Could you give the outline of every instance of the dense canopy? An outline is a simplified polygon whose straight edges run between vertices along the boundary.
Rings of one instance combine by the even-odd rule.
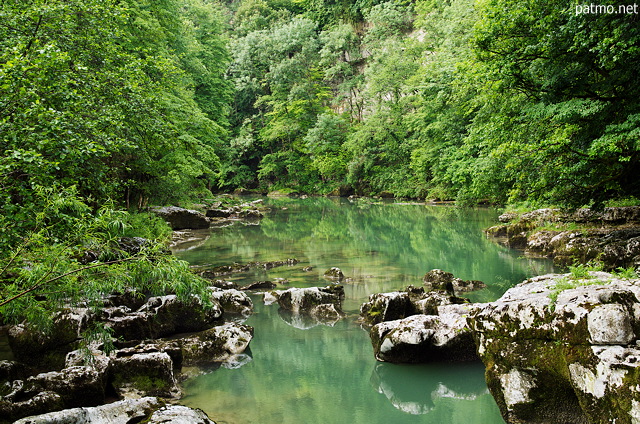
[[[3,0],[0,5],[0,317],[21,316],[17,309],[7,309],[10,299],[62,299],[72,293],[79,278],[91,280],[79,258],[88,248],[113,249],[119,237],[141,235],[162,243],[167,228],[149,216],[125,213],[145,210],[149,205],[189,204],[210,198],[213,193],[239,189],[271,190],[446,199],[468,204],[482,202],[595,207],[640,198],[640,87],[640,17],[634,8],[622,10],[614,1],[603,1],[601,10],[585,10],[573,1],[485,0],[361,0],[353,1],[295,0]],[[111,268],[113,281],[130,283],[141,280],[129,265]],[[46,283],[68,284],[47,298],[42,290]],[[141,264],[159,260],[152,248],[136,259]],[[176,280],[193,288],[199,284],[184,275]]]

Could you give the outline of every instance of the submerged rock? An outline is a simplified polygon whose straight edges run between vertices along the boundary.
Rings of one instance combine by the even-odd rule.
[[[332,267],[323,274],[325,278],[331,279],[339,282],[345,279],[345,277],[341,269],[337,267]]]
[[[270,281],[257,281],[241,287],[240,290],[270,290],[278,286],[277,285],[277,284]]]
[[[261,268],[267,270],[277,267],[286,266],[292,266],[300,262],[294,258],[290,258],[285,260],[258,262],[252,262],[245,264],[241,264],[235,263],[231,265],[217,266],[200,272],[200,275],[205,278],[215,280],[221,276],[248,271],[253,268]]]
[[[487,383],[507,422],[618,423],[635,423],[640,417],[640,350],[637,346],[640,333],[640,280],[623,280],[606,273],[590,273],[589,278],[575,279],[570,275],[549,275],[532,278],[509,290],[497,301],[481,305],[470,314],[469,321],[475,337],[479,354],[486,366]]]

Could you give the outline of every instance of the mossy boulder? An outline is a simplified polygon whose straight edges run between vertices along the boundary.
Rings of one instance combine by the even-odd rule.
[[[360,313],[363,323],[370,326],[386,321],[396,320],[419,314],[438,315],[438,307],[445,305],[469,303],[467,299],[458,297],[449,292],[438,290],[427,291],[422,287],[409,286],[403,291],[371,294],[367,302],[363,303],[360,308]]]
[[[8,329],[8,339],[13,355],[24,363],[50,369],[61,369],[64,365],[64,360],[66,353],[76,348],[81,333],[94,318],[92,312],[85,308],[67,308],[55,314],[52,325],[46,332],[38,330],[32,326],[24,324],[12,326]]]
[[[509,290],[497,301],[480,305],[471,312],[468,320],[478,348],[478,352],[486,367],[487,383],[506,421],[510,423],[541,423],[558,422],[574,424],[615,422],[620,423],[636,423],[640,417],[640,392],[636,389],[640,384],[640,351],[637,347],[640,333],[640,280],[624,280],[607,273],[592,272],[579,278],[570,274],[562,275],[554,274],[532,278]]]
[[[380,361],[402,363],[451,362],[472,361],[478,359],[472,335],[467,326],[466,318],[462,315],[454,313],[447,313],[439,315],[413,315],[405,319],[383,322],[376,325],[370,330],[370,336],[376,359]]]
[[[131,397],[142,396],[156,396],[168,398],[178,398],[181,392],[177,384],[174,372],[174,363],[167,352],[157,352],[134,353],[130,355],[121,354],[112,361],[112,383],[117,393],[121,396]]]
[[[344,296],[344,287],[336,285],[332,285],[324,287],[298,288],[293,288],[277,292],[277,301],[281,308],[296,313],[310,314],[312,308],[324,304],[331,304],[340,310]]]
[[[192,229],[202,229],[209,228],[210,223],[206,216],[200,212],[174,206],[169,206],[165,207],[161,207],[151,208],[150,211],[165,220],[170,225],[173,230]]]

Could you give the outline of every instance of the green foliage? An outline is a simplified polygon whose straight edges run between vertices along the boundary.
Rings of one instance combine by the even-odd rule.
[[[302,12],[288,7],[290,16],[264,20],[276,9],[271,5],[260,5],[259,30],[240,35],[233,49],[236,60],[232,68],[238,91],[235,100],[239,141],[260,153],[239,155],[229,168],[249,180],[248,172],[257,172],[261,157],[292,148],[311,158],[326,183],[344,180],[361,194],[389,191],[399,195],[456,199],[465,205],[484,200],[500,203],[524,202],[565,206],[600,206],[607,200],[636,195],[640,187],[632,172],[638,167],[638,98],[633,80],[638,62],[637,42],[640,36],[632,15],[607,14],[577,15],[568,1],[537,3],[507,0],[437,2],[426,0],[410,4],[403,2],[357,2],[348,8],[340,2],[300,1]],[[318,158],[318,153],[301,148],[305,136],[315,137],[313,127],[320,128],[327,109],[350,120],[337,158]],[[288,45],[302,46],[298,34],[304,34],[304,47],[286,51]],[[283,50],[268,47],[277,40]],[[242,133],[250,126],[250,137]],[[301,89],[309,96],[301,99]],[[286,27],[287,39],[281,39]]]
[[[206,282],[192,273],[187,264],[166,253],[165,243],[168,228],[148,216],[133,216],[106,206],[94,213],[72,192],[38,188],[37,195],[43,208],[34,217],[32,229],[22,233],[12,245],[4,246],[0,260],[0,317],[3,323],[16,323],[26,320],[32,325],[46,330],[56,310],[68,305],[85,305],[99,309],[106,294],[131,290],[154,295],[174,293],[184,300],[195,294],[206,300]],[[156,235],[160,238],[142,240],[130,247],[122,238],[126,236]],[[101,332],[91,331],[94,335]]]
[[[620,268],[616,268],[616,270],[612,272],[612,274],[619,278],[624,279],[635,279],[639,278],[639,276],[635,268],[634,267],[624,268],[618,267]]]
[[[0,148],[0,181],[12,204],[28,204],[32,185],[50,186],[54,181],[66,187],[75,185],[81,195],[99,201],[114,198],[134,206],[143,206],[158,193],[158,201],[176,201],[176,190],[165,177],[173,167],[176,150],[181,164],[189,163],[188,171],[181,177],[184,184],[204,188],[216,181],[217,149],[224,139],[230,87],[224,79],[227,55],[215,9],[209,4],[199,0],[158,2],[73,0],[63,2],[11,1],[3,3],[0,30]]]

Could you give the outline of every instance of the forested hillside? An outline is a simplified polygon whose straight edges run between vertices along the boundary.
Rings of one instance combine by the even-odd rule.
[[[230,50],[233,57],[229,73],[236,90],[231,117],[230,157],[222,179],[223,187],[295,188],[303,191],[327,193],[339,187],[344,191],[371,196],[384,191],[400,196],[454,199],[470,203],[483,199],[501,203],[527,201],[577,206],[619,197],[636,196],[640,190],[638,85],[634,82],[640,68],[640,22],[638,14],[577,14],[573,1],[538,2],[495,0],[329,2],[245,0],[228,6],[231,11]]]
[[[637,13],[584,13],[569,1],[482,0],[418,1],[241,0],[221,3],[209,0],[7,0],[0,2],[0,247],[2,292],[0,307],[28,297],[49,283],[71,283],[83,273],[82,255],[88,250],[110,252],[119,237],[140,235],[161,242],[168,229],[148,215],[128,215],[152,205],[186,204],[239,188],[326,194],[388,195],[459,200],[463,205],[481,201],[569,206],[593,205],[640,196],[640,85],[640,18]],[[23,316],[29,308],[4,309],[3,315]],[[100,260],[122,262],[128,255],[106,255]],[[137,259],[150,266],[148,251]]]

